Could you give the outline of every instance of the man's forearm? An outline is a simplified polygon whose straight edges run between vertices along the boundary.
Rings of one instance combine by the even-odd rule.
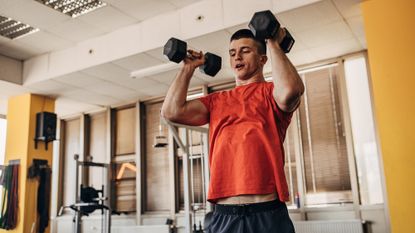
[[[189,86],[190,80],[193,74],[195,69],[190,66],[182,66],[176,77],[170,87],[167,93],[166,97],[162,106],[161,113],[163,117],[170,119],[174,118],[180,115],[180,113],[184,106],[186,102],[187,92]]]
[[[294,110],[298,103],[300,97],[304,91],[304,86],[300,77],[296,69],[290,61],[284,52],[280,49],[278,45],[273,44],[269,44],[271,58],[272,72],[272,76],[274,84],[274,97],[279,105],[281,109],[288,112]]]

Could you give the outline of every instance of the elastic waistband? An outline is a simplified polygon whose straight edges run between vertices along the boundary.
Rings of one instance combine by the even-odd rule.
[[[256,203],[250,204],[234,205],[230,205],[216,204],[214,208],[215,208],[214,211],[218,213],[224,214],[243,215],[253,213],[264,212],[278,209],[286,206],[285,203],[280,201],[281,200],[275,199],[277,200],[266,202]]]

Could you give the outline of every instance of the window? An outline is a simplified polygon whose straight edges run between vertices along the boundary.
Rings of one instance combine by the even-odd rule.
[[[305,181],[306,205],[332,204],[339,203],[352,202],[351,184],[346,146],[346,141],[345,134],[343,130],[343,122],[340,104],[340,98],[337,85],[338,71],[338,66],[334,65],[327,68],[307,72],[302,74],[302,78],[305,86],[305,91],[298,112],[300,125]]]
[[[170,211],[170,197],[171,193],[170,188],[168,147],[154,147],[154,138],[161,135],[167,137],[168,131],[167,127],[161,126],[160,117],[160,111],[162,103],[158,102],[156,103],[151,103],[145,104],[145,132],[144,136],[146,140],[145,143],[145,157],[144,162],[145,170],[144,174],[145,192],[145,201],[144,205],[145,211]]]
[[[92,161],[98,163],[104,163],[108,164],[107,153],[107,120],[107,116],[106,112],[102,112],[98,113],[89,115],[89,144],[87,141],[86,143],[89,147],[89,151],[88,155],[92,156]],[[105,169],[101,167],[96,167],[92,166],[88,167],[89,171],[89,179],[88,186],[92,187],[98,190],[102,190],[102,185],[107,186],[107,178]]]
[[[115,209],[119,212],[136,212],[136,174],[137,170],[135,162],[136,154],[136,109],[135,107],[130,107],[121,109],[113,110],[114,115],[115,127],[113,130],[115,133],[115,153],[113,156],[112,161],[114,174],[113,178],[115,183]]]
[[[7,129],[6,131],[7,125],[7,120],[2,118],[1,114],[0,116],[0,164],[4,164],[5,153],[6,145],[6,137]]]
[[[354,149],[357,168],[361,204],[365,205],[383,203],[382,187],[381,182],[379,160],[380,156],[378,151],[375,134],[373,114],[369,89],[369,85],[367,73],[365,57],[361,56],[348,59],[344,62],[345,67],[345,75],[349,107],[353,137]]]
[[[63,164],[62,181],[61,183],[63,191],[62,192],[62,206],[68,206],[75,203],[75,192],[76,186],[74,177],[79,174],[75,174],[76,164],[74,159],[74,155],[80,153],[80,119],[79,119],[68,120],[63,122],[62,127],[64,131],[64,141],[62,162]]]

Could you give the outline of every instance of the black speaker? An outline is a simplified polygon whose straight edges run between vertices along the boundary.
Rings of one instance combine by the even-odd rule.
[[[49,142],[55,140],[56,138],[56,132],[57,116],[55,113],[47,112],[40,112],[36,114],[36,134],[35,139],[41,141]]]

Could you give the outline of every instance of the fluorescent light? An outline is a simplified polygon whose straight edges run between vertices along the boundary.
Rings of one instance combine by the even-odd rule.
[[[332,64],[327,64],[313,67],[309,68],[302,69],[297,71],[299,74],[303,74],[324,69],[336,66],[339,64],[337,63],[330,63]],[[267,81],[271,81],[272,79],[272,74],[270,74],[270,76],[265,77],[266,82]]]
[[[0,35],[4,37],[6,37],[10,39],[16,39],[23,36],[39,31],[39,29],[33,27],[27,24],[25,24],[19,21],[4,16],[0,16]]]
[[[165,63],[158,65],[153,66],[134,71],[130,73],[130,77],[135,78],[137,79],[162,73],[177,69],[178,67],[179,66],[175,63],[171,62],[167,63]]]
[[[74,18],[84,14],[88,13],[101,7],[106,6],[106,3],[99,0],[34,0],[41,3],[60,12],[68,15]]]
[[[201,97],[205,95],[201,92],[200,92],[198,93],[187,95],[186,99],[188,100],[195,99],[199,97]]]

